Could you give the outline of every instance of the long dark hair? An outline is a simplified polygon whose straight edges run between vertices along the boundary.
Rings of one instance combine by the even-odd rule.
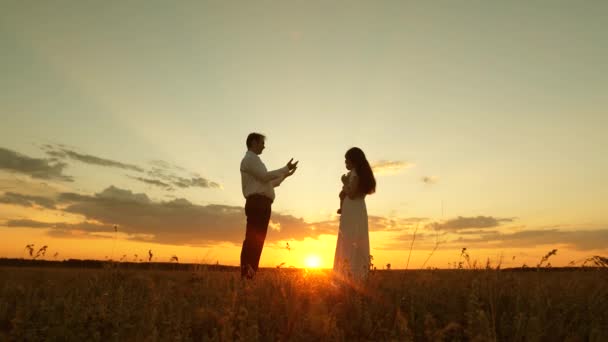
[[[369,163],[366,158],[364,152],[360,148],[354,147],[348,150],[345,155],[345,158],[350,161],[353,165],[355,171],[359,178],[359,183],[360,191],[365,194],[371,194],[375,192],[376,188],[376,181],[373,172]]]

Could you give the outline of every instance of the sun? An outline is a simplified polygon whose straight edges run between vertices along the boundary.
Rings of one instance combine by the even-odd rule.
[[[315,255],[309,255],[305,258],[304,263],[306,268],[319,268],[321,265],[321,260],[319,256]]]

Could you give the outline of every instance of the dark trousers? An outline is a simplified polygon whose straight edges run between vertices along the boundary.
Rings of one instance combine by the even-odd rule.
[[[258,270],[259,262],[267,232],[269,222],[271,214],[271,208],[272,200],[265,196],[261,195],[252,195],[246,198],[245,211],[247,220],[245,240],[243,242],[241,254],[240,258],[241,272],[242,277],[252,278],[254,274]],[[253,272],[249,272],[250,268]]]

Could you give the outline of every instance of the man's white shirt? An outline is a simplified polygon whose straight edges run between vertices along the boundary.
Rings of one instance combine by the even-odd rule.
[[[248,150],[241,162],[240,168],[243,194],[245,198],[254,194],[261,194],[273,200],[275,199],[274,187],[279,186],[286,177],[289,171],[287,166],[269,172],[259,156],[253,152]]]

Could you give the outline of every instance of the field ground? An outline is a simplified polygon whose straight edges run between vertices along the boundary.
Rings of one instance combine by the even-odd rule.
[[[497,341],[608,341],[608,270],[599,268],[530,271],[464,270],[374,271],[366,283],[359,285],[333,280],[330,272],[286,269],[262,269],[254,281],[242,282],[236,270],[214,270],[204,266],[192,267],[188,270],[130,269],[117,265],[100,269],[51,267],[0,267],[0,340],[135,341],[178,341],[182,340],[303,341],[335,340],[456,341],[460,340]]]

